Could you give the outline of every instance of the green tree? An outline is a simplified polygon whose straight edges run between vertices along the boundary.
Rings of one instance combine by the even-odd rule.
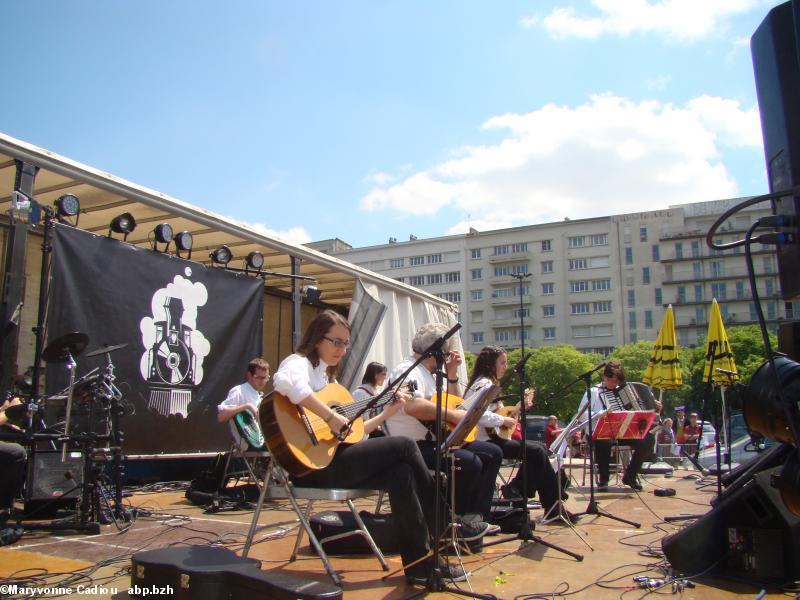
[[[615,348],[609,357],[617,359],[621,361],[625,371],[626,380],[631,381],[642,381],[649,362],[654,352],[654,342],[650,341],[640,341]]]

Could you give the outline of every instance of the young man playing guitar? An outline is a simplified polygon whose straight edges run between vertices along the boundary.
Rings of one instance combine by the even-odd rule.
[[[308,487],[333,487],[383,489],[388,492],[393,516],[396,520],[403,564],[408,566],[429,553],[429,528],[433,530],[434,488],[433,479],[416,445],[410,439],[399,437],[380,437],[336,445],[334,457],[326,467],[292,478],[300,485]],[[318,426],[317,419],[322,419],[334,435],[345,435],[348,421],[339,410],[333,410],[321,397],[320,392],[335,381],[335,373],[350,344],[350,327],[346,319],[332,310],[323,310],[309,324],[295,354],[283,360],[274,376],[274,389],[306,415],[306,422]],[[362,428],[366,434],[372,431],[389,416],[401,409],[408,395],[398,393],[393,403],[387,405],[381,414],[365,422]],[[424,583],[433,565],[429,558],[405,569],[406,577],[414,583]],[[440,564],[444,578],[460,581],[466,577],[463,569]],[[262,410],[262,423],[269,438],[272,427],[263,421],[266,405]]]
[[[237,423],[234,435],[239,441],[244,437],[248,444],[255,449],[263,449],[263,439],[259,445],[253,436],[249,436],[242,428],[256,427],[256,437],[260,437],[260,430],[257,429],[258,409],[263,397],[263,391],[269,379],[269,363],[261,358],[254,358],[248,364],[245,382],[232,388],[224,401],[219,404],[217,418],[220,423],[229,422],[245,411],[249,411],[251,415],[244,415],[247,419],[240,419],[243,423]]]
[[[479,538],[488,531],[489,525],[485,523],[489,517],[495,482],[502,462],[502,453],[498,447],[484,441],[474,441],[455,451],[456,462],[458,469],[455,479],[455,512],[460,516],[479,514],[482,521],[474,527],[466,528],[462,527],[463,539],[468,541]],[[416,441],[428,467],[435,468],[436,449],[435,435],[422,421],[434,422],[436,415],[436,387],[434,375],[436,367],[436,357],[427,357],[410,373],[406,381],[412,381],[416,387],[413,399],[407,401],[404,407],[387,420],[383,428],[388,436],[406,436]],[[393,380],[403,373],[422,356],[423,352],[448,331],[448,327],[439,323],[431,323],[423,326],[417,331],[412,341],[413,354],[400,363],[390,374]],[[460,353],[451,349],[448,339],[442,349],[446,357],[444,367],[446,374],[448,395],[460,396],[458,368],[462,361]],[[448,407],[443,413],[442,420],[450,425],[456,425],[467,412],[459,409],[452,410]],[[478,529],[468,533],[466,529]]]
[[[545,514],[555,515],[554,510],[561,501],[561,497],[557,474],[549,462],[548,453],[543,444],[530,440],[526,440],[525,450],[527,467],[527,489],[523,497],[522,470],[518,469],[515,477],[502,491],[505,498],[531,498],[538,492]],[[487,346],[482,349],[477,358],[465,394],[465,408],[469,407],[480,395],[481,390],[489,386],[497,384],[505,372],[508,364],[507,355],[504,349],[496,346]],[[490,409],[479,420],[478,439],[496,445],[501,451],[504,458],[521,459],[523,447],[520,441],[489,435],[485,427],[502,427],[506,429],[513,429],[516,420],[509,417],[504,417],[492,411],[500,407],[490,405]],[[570,522],[577,520],[570,512],[562,511]]]

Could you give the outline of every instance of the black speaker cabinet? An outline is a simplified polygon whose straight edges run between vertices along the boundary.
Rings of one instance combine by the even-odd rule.
[[[800,184],[800,70],[797,45],[798,31],[797,23],[800,18],[800,3],[794,6],[792,2],[787,2],[772,9],[751,37],[751,49],[762,129],[769,185],[771,193],[788,190]],[[795,267],[800,261],[800,243],[778,246],[779,275],[784,300],[800,296],[800,271]],[[800,217],[800,197],[789,195],[774,201],[772,210],[777,214]],[[798,226],[790,230],[798,233]]]
[[[84,478],[84,457],[82,452],[74,451],[68,451],[64,462],[62,462],[62,452],[53,450],[43,451],[37,450],[34,454],[34,460],[29,460],[27,477],[24,497],[26,514],[37,517],[46,518],[52,516],[60,509],[73,508],[82,493],[82,485]]]
[[[770,477],[780,472],[780,466],[756,474],[746,485],[723,497],[716,507],[692,524],[662,540],[662,548],[667,559],[674,569],[687,576],[703,573],[725,575],[771,583],[782,584],[800,579],[800,519],[788,510],[781,499],[780,492],[770,485]]]

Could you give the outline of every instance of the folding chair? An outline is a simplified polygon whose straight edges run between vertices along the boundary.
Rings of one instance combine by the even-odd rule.
[[[304,533],[308,535],[310,541],[323,563],[325,568],[335,585],[341,586],[341,580],[334,570],[326,553],[322,547],[322,543],[356,535],[363,537],[380,563],[384,571],[388,571],[389,567],[383,555],[367,529],[354,504],[354,500],[380,494],[378,490],[333,488],[314,488],[298,487],[290,482],[285,471],[273,460],[270,466],[271,475],[268,480],[277,482],[263,486],[258,501],[244,547],[243,557],[247,557],[256,531],[260,514],[265,498],[276,499],[288,499],[301,525],[299,529],[290,561],[295,561]],[[309,521],[314,503],[319,500],[341,501],[347,504],[358,526],[356,530],[318,539],[311,528]],[[307,500],[306,511],[302,510],[298,500]]]
[[[254,450],[238,432],[232,420],[229,423],[232,436],[232,442],[228,454],[222,477],[220,481],[220,490],[226,488],[229,478],[236,478],[237,484],[242,475],[246,473],[252,483],[256,484],[260,489],[262,486],[262,480],[266,480],[269,470],[271,456],[266,447],[259,450]],[[230,472],[231,466],[234,459],[242,460],[245,471],[240,471]],[[258,461],[263,459],[266,463],[263,477],[258,477],[256,465]]]

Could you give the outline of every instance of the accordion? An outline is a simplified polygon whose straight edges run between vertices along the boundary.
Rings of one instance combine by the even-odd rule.
[[[616,412],[621,411],[656,411],[655,399],[649,387],[641,383],[635,382],[630,382],[614,390],[604,390],[600,392],[601,399],[608,410]]]
[[[608,412],[602,416],[593,434],[594,439],[642,439],[650,430],[656,418],[655,398],[649,388],[645,384],[630,382],[614,390],[603,390],[599,392],[600,397]]]

